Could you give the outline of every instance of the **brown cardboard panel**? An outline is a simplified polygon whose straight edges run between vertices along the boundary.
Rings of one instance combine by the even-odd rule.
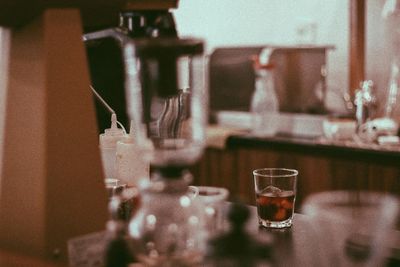
[[[2,180],[0,191],[0,246],[28,254],[49,258],[56,249],[60,251],[59,260],[65,262],[67,258],[67,243],[68,239],[104,229],[107,218],[107,198],[103,180],[93,102],[89,86],[89,78],[84,47],[81,38],[82,32],[79,11],[72,9],[50,9],[34,22],[21,29],[13,31],[11,50],[4,140]]]

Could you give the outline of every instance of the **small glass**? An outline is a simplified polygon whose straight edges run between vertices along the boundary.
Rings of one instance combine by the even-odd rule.
[[[253,171],[255,188],[257,212],[260,225],[269,228],[282,228],[291,227],[292,223],[296,193],[296,187],[298,171],[293,169],[275,168],[264,168],[262,169],[257,169]]]

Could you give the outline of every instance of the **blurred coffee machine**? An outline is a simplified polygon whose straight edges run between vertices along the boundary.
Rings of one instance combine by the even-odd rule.
[[[124,86],[124,72],[121,45],[117,39],[111,35],[116,32],[131,38],[147,38],[178,37],[174,18],[171,9],[177,8],[178,4],[178,0],[127,0],[119,14],[119,23],[114,25],[105,25],[95,28],[86,28],[84,38],[86,45],[92,84],[102,97],[114,110],[118,116],[118,120],[127,128],[129,128],[129,120],[126,111],[126,106]],[[110,121],[110,113],[100,102],[96,102],[96,109],[99,131],[102,132],[109,127]]]
[[[258,55],[266,48],[270,49],[270,55],[269,62],[274,65],[274,76],[275,88],[279,101],[280,112],[291,113],[326,114],[325,104],[326,84],[326,55],[328,50],[335,48],[332,46],[267,46],[239,47],[230,47],[218,48],[210,55],[210,108],[213,113],[224,110],[233,111],[249,111],[249,106],[255,83],[255,74],[253,68],[253,58]]]

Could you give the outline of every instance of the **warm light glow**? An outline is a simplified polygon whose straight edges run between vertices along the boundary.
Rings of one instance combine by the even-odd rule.
[[[151,227],[155,225],[157,221],[157,219],[155,215],[151,214],[149,215],[147,215],[146,218],[146,225]]]
[[[197,225],[199,222],[199,218],[196,216],[190,216],[189,220],[189,224],[192,225]]]
[[[216,212],[214,208],[210,206],[206,207],[205,210],[206,214],[210,216],[214,216]]]
[[[180,199],[180,205],[183,207],[189,207],[191,205],[191,201],[189,197],[187,196],[182,196]]]

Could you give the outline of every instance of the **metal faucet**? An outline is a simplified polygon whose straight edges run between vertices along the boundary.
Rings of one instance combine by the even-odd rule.
[[[363,124],[374,117],[376,110],[376,99],[375,95],[373,91],[373,83],[371,80],[367,80],[360,83],[360,89],[356,90],[354,103],[356,107],[356,111],[357,129]]]

